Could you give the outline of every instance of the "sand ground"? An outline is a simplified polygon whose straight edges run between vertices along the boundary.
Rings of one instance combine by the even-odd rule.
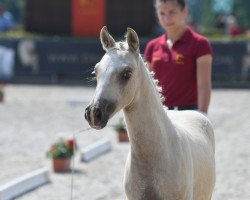
[[[5,102],[0,104],[0,186],[14,179],[31,171],[47,166],[50,170],[50,178],[51,182],[21,196],[15,199],[22,200],[69,200],[71,187],[71,173],[58,174],[54,173],[51,168],[51,160],[45,157],[45,153],[53,142],[60,137],[70,138],[75,133],[89,126],[84,119],[84,110],[87,104],[90,100],[94,92],[93,88],[84,87],[13,85],[7,85],[5,89],[6,95]],[[216,151],[217,180],[213,196],[213,200],[250,200],[250,148],[250,90],[226,90],[218,89],[213,91],[209,115],[215,129]],[[90,144],[103,138],[109,138],[112,144],[112,151],[88,163],[81,162],[79,156],[79,151],[75,159],[75,168],[73,192],[74,192],[73,200],[120,200],[125,199],[123,184],[122,186],[124,166],[129,147],[129,143],[118,143],[116,134],[111,127],[107,127],[99,132],[94,130],[82,133],[76,135],[77,141],[79,147],[85,147]],[[114,124],[122,114],[120,112],[109,124]]]

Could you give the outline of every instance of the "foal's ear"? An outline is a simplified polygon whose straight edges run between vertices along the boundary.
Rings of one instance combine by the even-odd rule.
[[[139,53],[139,39],[136,32],[131,28],[128,27],[127,30],[127,41],[129,48],[131,51]]]
[[[111,35],[109,34],[106,26],[105,26],[101,29],[100,34],[100,39],[104,50],[106,51],[110,48],[114,47],[115,45],[115,41]]]

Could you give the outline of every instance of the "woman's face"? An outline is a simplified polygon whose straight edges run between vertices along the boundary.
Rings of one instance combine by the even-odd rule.
[[[167,1],[166,3],[162,2],[157,3],[156,5],[157,13],[160,25],[166,30],[164,31],[173,31],[173,32],[181,28],[185,25],[185,20],[187,16],[188,12],[186,7],[182,9],[175,1]]]

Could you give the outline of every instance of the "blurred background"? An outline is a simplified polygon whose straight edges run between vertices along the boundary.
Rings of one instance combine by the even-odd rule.
[[[6,11],[11,19],[8,25],[0,22],[1,27],[0,44],[0,57],[2,58],[0,64],[0,80],[7,82],[31,82],[60,83],[64,82],[82,84],[80,83],[88,84],[88,79],[91,75],[92,68],[98,61],[104,53],[99,42],[99,32],[102,26],[107,25],[110,32],[117,39],[123,39],[127,25],[134,28],[137,32],[141,40],[141,52],[143,53],[146,43],[151,39],[161,34],[162,30],[159,26],[157,22],[154,6],[151,0],[124,1],[120,0],[28,0],[0,0],[1,12]],[[212,44],[214,50],[213,79],[214,87],[249,87],[250,55],[250,45],[249,41],[250,37],[250,10],[250,2],[243,0],[188,0],[190,10],[189,23],[192,28],[209,38]]]
[[[152,0],[0,0],[0,155],[0,200],[3,190],[1,186],[21,176],[43,167],[48,167],[50,171],[50,182],[44,186],[18,197],[19,200],[37,200],[44,199],[48,200],[69,199],[71,186],[71,173],[52,173],[52,160],[46,158],[46,153],[53,142],[60,138],[70,138],[80,130],[87,128],[88,124],[84,119],[84,110],[94,94],[94,87],[95,83],[92,79],[93,66],[100,60],[104,53],[99,38],[99,31],[105,24],[116,40],[123,40],[128,26],[136,30],[140,39],[140,49],[142,54],[148,41],[163,33],[158,24]],[[250,91],[250,1],[242,0],[188,0],[190,11],[188,22],[193,29],[209,38],[213,48],[214,53],[212,79],[213,83],[213,92],[208,116],[214,126],[216,141],[216,151],[217,181],[213,196],[213,200],[250,200],[250,169],[250,144],[249,129]],[[78,149],[88,146],[104,137],[109,139],[112,146],[112,151],[88,163],[79,162],[80,158],[79,150],[76,155],[74,193],[74,200],[117,200],[125,199],[124,189],[122,184],[125,161],[129,150],[129,143],[119,143],[115,132],[111,127],[120,120],[120,113],[110,120],[109,126],[99,131],[93,130],[76,135]]]

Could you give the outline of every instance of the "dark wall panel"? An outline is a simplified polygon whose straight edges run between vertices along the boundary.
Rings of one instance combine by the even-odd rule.
[[[27,31],[42,33],[49,34],[70,34],[71,32],[71,0],[26,0],[26,7],[25,26]]]
[[[154,10],[152,0],[136,0],[138,1],[130,0],[125,1],[121,0],[107,0],[106,17],[107,25],[110,32],[114,34],[124,34],[125,31],[127,27],[130,27],[135,29],[140,36],[144,35],[148,35],[151,34],[153,25],[155,20],[154,14]]]

